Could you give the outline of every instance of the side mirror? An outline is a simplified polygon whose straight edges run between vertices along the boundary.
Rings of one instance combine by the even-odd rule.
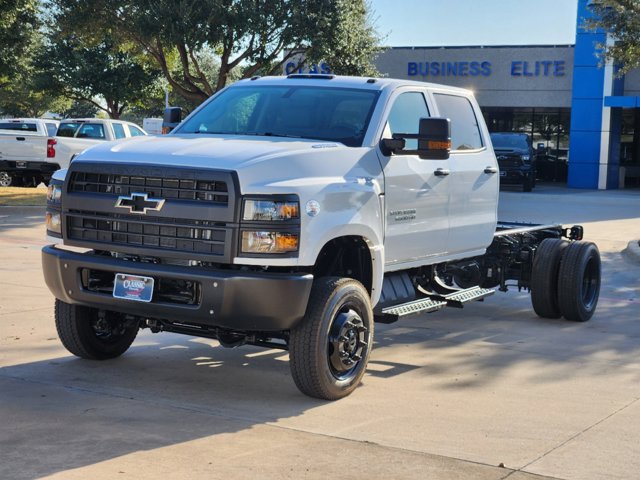
[[[162,127],[162,133],[164,134],[168,133],[172,130],[181,122],[182,118],[182,109],[179,107],[169,107],[164,110],[163,122]]]
[[[449,158],[451,147],[451,127],[449,118],[421,118],[419,123],[418,146],[418,154],[421,159],[440,159],[445,160]]]
[[[409,134],[399,133],[393,134],[391,139],[386,138],[381,141],[381,149],[385,155],[417,155],[422,159],[436,159],[445,160],[449,158],[451,146],[451,133],[450,120],[447,118],[422,118],[419,122],[419,134]],[[417,150],[405,150],[405,145],[407,139],[417,139],[418,146]]]

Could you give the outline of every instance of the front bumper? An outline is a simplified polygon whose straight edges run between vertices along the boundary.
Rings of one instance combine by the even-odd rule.
[[[515,185],[523,184],[525,180],[533,176],[533,171],[529,169],[500,169],[500,184]]]
[[[49,179],[55,171],[60,169],[59,165],[54,163],[34,161],[24,161],[4,160],[0,162],[0,170],[7,171],[22,175],[30,175],[39,174]]]
[[[90,253],[78,253],[60,249],[53,246],[45,246],[42,251],[42,259],[45,282],[55,297],[67,303],[82,305],[167,321],[253,332],[281,331],[290,329],[302,318],[305,312],[313,280],[312,274],[293,274],[211,269],[126,261]],[[185,280],[199,283],[199,294],[196,302],[190,305],[156,301],[145,303],[116,298],[108,294],[89,290],[83,281],[82,270],[92,270],[116,274],[121,273],[146,276],[156,279]]]

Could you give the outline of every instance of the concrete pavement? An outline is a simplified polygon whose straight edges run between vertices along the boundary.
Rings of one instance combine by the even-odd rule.
[[[88,362],[71,357],[58,342],[53,323],[52,298],[41,279],[39,249],[43,244],[42,209],[0,208],[0,478],[312,478],[529,479],[547,477],[566,479],[634,479],[640,470],[640,268],[621,254],[631,240],[640,237],[640,192],[576,192],[542,186],[531,194],[501,193],[500,219],[584,224],[586,238],[597,242],[603,256],[603,283],[599,307],[592,321],[582,324],[538,319],[532,311],[528,294],[510,291],[458,310],[449,310],[388,325],[377,325],[376,343],[363,385],[351,397],[331,403],[312,400],[298,393],[290,376],[286,352],[248,347],[227,351],[212,341],[167,334],[141,333],[129,352],[112,362]]]

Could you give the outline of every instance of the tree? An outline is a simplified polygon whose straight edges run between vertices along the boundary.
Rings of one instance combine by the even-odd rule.
[[[601,29],[611,34],[616,42],[612,45],[600,45],[602,52],[602,58],[605,62],[610,60],[620,67],[618,73],[622,75],[640,66],[640,0],[600,0],[597,2],[593,2],[590,7],[596,16],[585,21],[585,27],[592,30]]]
[[[119,118],[127,106],[134,104],[142,97],[143,93],[159,74],[157,70],[150,68],[129,52],[123,50],[109,34],[103,34],[97,42],[88,45],[82,38],[72,35],[65,35],[61,32],[53,32],[50,36],[49,43],[35,62],[39,71],[38,80],[40,85],[48,91],[58,93],[72,100],[87,102],[104,111],[112,118]]]
[[[32,36],[36,33],[39,26],[39,21],[37,13],[37,0],[0,0],[0,87],[7,83],[15,73],[19,71],[19,67],[32,41]]]
[[[331,62],[335,73],[368,74],[373,72],[372,55],[377,49],[378,38],[368,19],[365,0],[66,0],[51,0],[55,7],[57,21],[67,33],[75,32],[86,38],[94,38],[97,32],[110,31],[121,44],[128,45],[137,52],[151,57],[174,91],[187,100],[200,102],[225,86],[235,76],[246,78],[259,74],[280,73],[284,64],[295,54],[302,51],[311,59],[322,57]],[[209,76],[204,65],[214,60],[218,67],[215,77]]]

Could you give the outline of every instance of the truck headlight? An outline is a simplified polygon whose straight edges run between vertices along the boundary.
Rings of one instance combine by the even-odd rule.
[[[275,200],[256,200],[248,199],[244,201],[243,217],[243,221],[285,221],[299,218],[299,202],[295,201]]]
[[[62,232],[61,221],[61,212],[49,211],[49,209],[46,213],[46,228],[48,234],[52,234],[57,236],[61,236]]]
[[[52,180],[48,187],[47,194],[47,204],[60,204],[61,200],[62,192],[62,184],[56,182],[55,184]]]
[[[530,155],[526,154],[524,155],[521,156],[521,157],[523,161],[528,162],[530,159]]]
[[[45,219],[46,225],[47,235],[62,238],[62,223],[61,218],[63,179],[55,177],[60,173],[56,171],[50,180],[47,192],[47,198],[46,215]]]
[[[298,251],[299,239],[298,233],[285,232],[263,231],[242,231],[242,238],[241,253],[270,254],[280,254]]]

